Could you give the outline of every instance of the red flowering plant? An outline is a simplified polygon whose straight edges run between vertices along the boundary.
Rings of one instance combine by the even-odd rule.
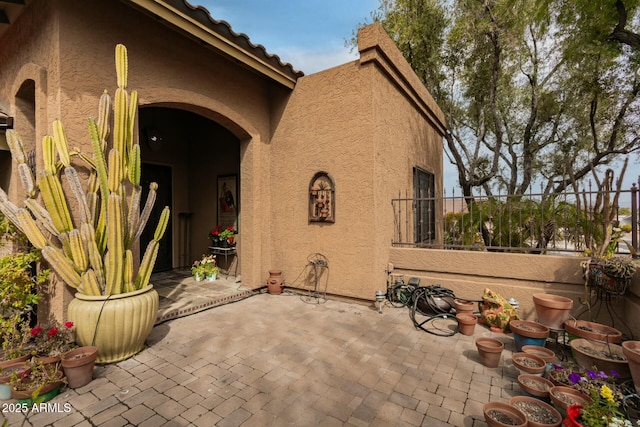
[[[66,322],[62,324],[54,320],[46,324],[36,326],[30,330],[30,335],[33,341],[35,355],[42,357],[51,357],[60,355],[76,347],[75,342],[73,329],[74,325],[72,322]]]
[[[232,246],[235,242],[235,237],[238,232],[234,227],[230,226],[225,227],[221,225],[217,225],[210,233],[209,237],[214,245],[225,243]]]

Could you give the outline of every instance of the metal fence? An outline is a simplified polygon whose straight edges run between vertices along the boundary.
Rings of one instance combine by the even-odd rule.
[[[622,190],[617,193],[594,190],[589,183],[586,189],[575,192],[568,191],[552,196],[542,193],[530,193],[518,196],[502,194],[478,193],[467,199],[457,195],[419,198],[401,197],[392,200],[394,216],[394,233],[392,244],[398,246],[536,253],[582,253],[600,247],[608,253],[628,253],[638,249],[638,211],[637,188],[635,184],[628,190]]]

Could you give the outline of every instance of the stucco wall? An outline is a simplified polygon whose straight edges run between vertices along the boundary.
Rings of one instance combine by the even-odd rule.
[[[441,190],[442,152],[442,138],[429,119],[437,120],[441,131],[444,121],[442,114],[392,42],[379,26],[371,26],[359,33],[360,60],[299,79],[272,140],[270,169],[271,205],[270,241],[268,251],[271,255],[271,268],[283,269],[287,286],[303,287],[311,285],[304,280],[309,272],[307,256],[320,252],[329,259],[329,275],[321,277],[320,290],[339,295],[365,299],[373,297],[381,282],[385,281],[390,244],[393,234],[393,213],[389,202],[401,192],[413,190],[413,166],[420,166],[436,175],[436,192]],[[326,172],[335,180],[336,223],[310,223],[308,219],[309,184],[314,174],[320,171]],[[263,276],[265,281],[269,274],[265,269]]]
[[[129,54],[129,90],[138,90],[141,107],[151,105],[177,108],[196,113],[225,127],[235,138],[235,155],[229,159],[236,171],[240,168],[240,186],[251,199],[242,205],[240,215],[241,233],[247,241],[240,259],[240,269],[247,284],[260,285],[261,279],[257,272],[267,269],[266,252],[259,250],[263,236],[262,220],[266,203],[269,168],[261,165],[269,152],[263,148],[269,141],[290,91],[182,35],[122,2],[100,1],[92,2],[90,8],[81,0],[34,0],[27,6],[17,22],[9,29],[0,45],[0,102],[11,110],[6,112],[16,116],[15,126],[18,132],[27,135],[27,149],[37,148],[36,162],[41,163],[39,142],[50,130],[52,120],[59,119],[63,121],[71,146],[88,151],[86,118],[97,114],[98,98],[105,88],[112,96],[115,88],[114,48],[117,43],[126,44]],[[35,107],[33,123],[21,114],[16,93],[25,80],[35,80]],[[216,189],[216,176],[229,173],[229,168],[207,171],[206,161],[197,184],[206,197],[210,194],[209,188]],[[55,288],[52,310],[59,317],[63,317],[65,308],[73,296],[68,288],[59,283]],[[209,222],[201,221],[198,229],[192,229],[193,241],[198,237],[203,244],[193,248],[193,253],[207,243],[207,234],[215,224],[215,216]],[[187,197],[174,197],[173,213],[188,212],[194,208],[188,202],[198,195]],[[15,179],[11,179],[10,197],[16,202],[23,197]],[[183,151],[193,150],[194,157],[202,146],[186,144],[184,140],[178,142]],[[178,174],[175,191],[189,190],[182,185],[186,179]],[[174,266],[178,266],[178,240],[174,239]],[[172,232],[176,237],[180,221],[173,221]],[[171,166],[181,163],[178,157],[169,162]],[[167,122],[168,126],[180,127],[180,123]],[[242,165],[238,164],[239,151],[242,155]],[[221,157],[225,154],[223,149],[217,151]]]
[[[573,299],[574,303],[572,315],[576,316],[583,313],[579,319],[590,320],[589,314],[584,311],[585,289],[581,264],[589,258],[577,256],[559,256],[518,254],[410,248],[392,248],[390,254],[394,274],[403,274],[405,282],[411,277],[419,277],[421,286],[439,284],[454,291],[455,295],[463,298],[480,300],[485,288],[493,289],[507,299],[513,297],[521,303],[518,312],[520,317],[527,320],[536,320],[536,315],[532,297],[533,293],[547,293],[560,295]],[[618,328],[628,336],[640,337],[640,313],[639,306],[640,274],[637,274],[627,295],[612,299],[610,307],[614,317],[607,311],[606,306],[593,306],[593,320]]]

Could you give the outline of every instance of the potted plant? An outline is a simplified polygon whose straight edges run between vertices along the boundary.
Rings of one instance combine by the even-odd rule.
[[[57,395],[61,386],[64,384],[63,378],[63,374],[59,369],[59,364],[49,365],[34,361],[27,369],[14,373],[10,381],[12,388],[12,398],[17,399],[19,403],[27,403],[30,407],[33,402],[45,402],[51,399]]]
[[[209,236],[212,242],[213,246],[220,247],[231,247],[235,245],[235,238],[238,233],[236,229],[230,226],[225,227],[221,225],[217,225],[211,232]]]
[[[59,362],[62,354],[76,347],[73,328],[74,326],[73,322],[66,322],[62,325],[54,319],[42,325],[39,324],[30,330],[30,335],[32,339],[34,355],[39,359],[41,363],[47,364]]]
[[[591,259],[588,265],[588,279],[591,286],[613,295],[624,295],[636,270],[636,266],[633,260],[630,256],[612,256],[608,257],[595,257]]]
[[[53,122],[53,135],[43,137],[42,144],[44,166],[35,179],[27,163],[22,142],[14,129],[6,132],[8,145],[20,171],[21,181],[28,197],[22,208],[8,201],[6,193],[0,189],[0,210],[23,232],[65,283],[77,291],[68,307],[68,317],[76,326],[76,341],[83,346],[94,345],[100,349],[99,363],[108,363],[126,359],[140,351],[156,320],[159,298],[149,281],[159,248],[159,241],[165,233],[169,218],[169,207],[164,207],[152,240],[147,247],[137,270],[134,265],[134,251],[154,205],[157,183],[151,183],[148,197],[141,211],[141,169],[140,146],[134,136],[137,108],[137,92],[127,93],[128,57],[124,45],[116,45],[116,60],[117,88],[113,105],[106,91],[101,95],[97,119],[90,118],[88,122],[92,153],[86,154],[77,149],[71,150],[61,121]],[[72,156],[85,163],[90,173],[88,183],[83,185],[71,160]],[[112,108],[114,113],[113,126],[109,125]],[[69,203],[78,208],[74,211],[69,208]]]
[[[0,319],[0,340],[2,340],[2,347],[3,353],[2,362],[0,362],[0,367],[2,367],[17,362],[25,361],[31,357],[31,350],[29,346],[30,337],[28,323],[19,314],[15,314],[7,318]]]
[[[196,280],[196,281],[200,281],[205,278],[210,281],[214,281],[219,273],[220,269],[217,265],[215,258],[215,255],[203,255],[201,259],[195,261],[191,268],[192,273]]]

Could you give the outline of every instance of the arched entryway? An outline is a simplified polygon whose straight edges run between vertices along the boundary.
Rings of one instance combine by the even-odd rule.
[[[171,223],[161,244],[155,271],[160,271],[189,266],[208,251],[209,241],[208,234],[221,220],[219,204],[221,182],[236,182],[236,208],[235,215],[236,227],[240,204],[239,184],[240,180],[240,140],[226,128],[215,121],[185,109],[157,106],[144,106],[139,109],[139,134],[142,151],[142,178],[146,188],[151,181],[159,182],[158,199],[150,221],[140,241],[141,253],[152,237],[160,212],[165,205],[169,205],[172,212]]]

